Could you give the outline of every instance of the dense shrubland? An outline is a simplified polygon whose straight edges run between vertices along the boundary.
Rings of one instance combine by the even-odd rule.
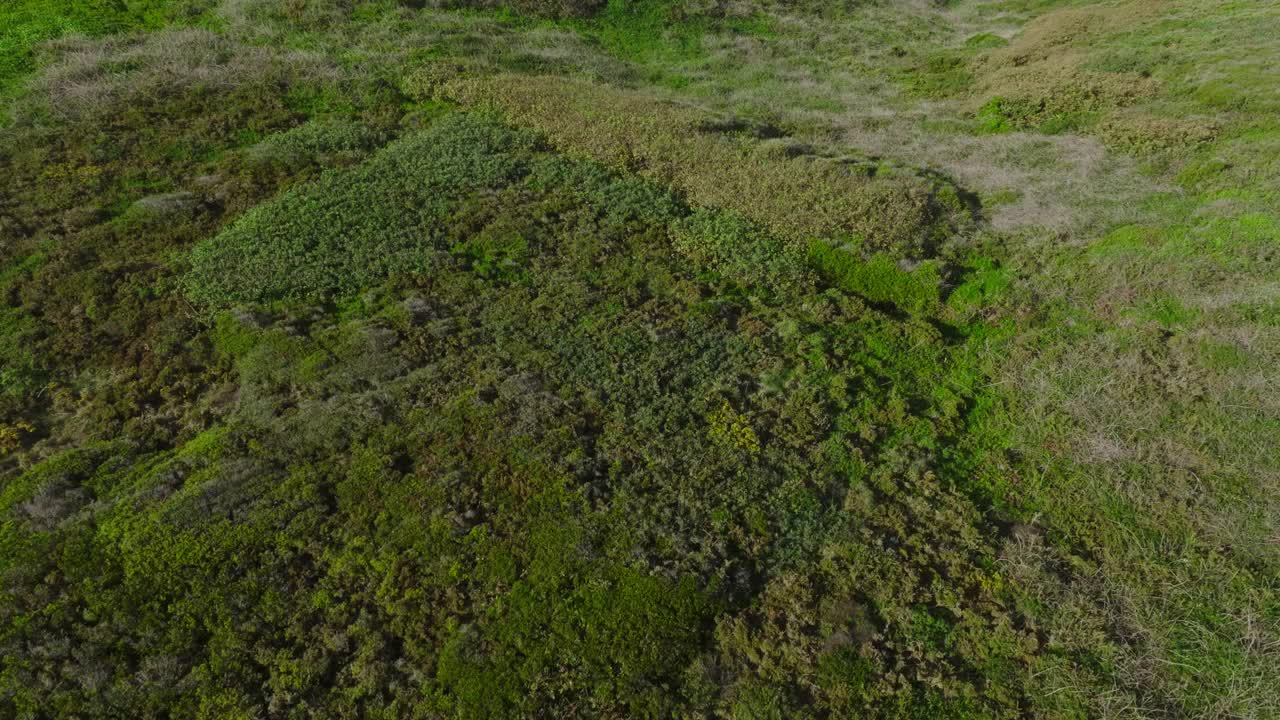
[[[1167,14],[1145,1],[1057,9],[1054,3],[539,2],[20,2],[2,11],[0,174],[0,717],[870,717],[1269,717],[1278,637],[1274,416],[1276,165],[1255,151],[1276,143],[1257,59],[1222,60],[1217,46],[1266,14],[1182,0]],[[997,232],[996,217],[1046,187],[1079,188],[1056,148],[1078,149],[1082,165],[1119,168],[1133,184],[1090,219]],[[1173,39],[1204,54],[1207,80],[1194,86]],[[1008,173],[1014,186],[992,189],[959,148]]]
[[[940,306],[900,319],[833,288],[761,228],[726,211],[692,210],[658,186],[554,154],[536,135],[453,112],[353,168],[333,170],[252,210],[193,250],[184,289],[203,318],[217,423],[169,451],[114,445],[65,452],[27,472],[11,490],[5,542],[21,575],[7,652],[13,707],[114,705],[142,713],[165,707],[205,713],[273,707],[329,712],[447,712],[489,717],[577,706],[576,714],[664,715],[730,704],[783,710],[802,700],[840,711],[897,698],[881,714],[909,714],[951,698],[978,713],[1014,713],[1021,689],[1013,669],[1038,642],[1001,586],[972,501],[987,489],[943,478],[976,458],[942,456],[943,438],[959,431],[976,392],[976,371],[962,347],[987,331],[958,325]],[[59,671],[21,652],[74,630],[81,612],[112,616],[111,655],[57,656]],[[70,616],[28,616],[50,591],[77,608]],[[72,544],[93,573],[66,566],[47,548]],[[1002,667],[998,689],[960,679],[989,665]],[[130,658],[166,658],[164,669],[140,678]],[[927,651],[906,676],[884,671]],[[925,579],[940,573],[957,584],[931,589]],[[916,544],[925,552],[865,553]],[[87,673],[94,683],[54,691]],[[851,653],[854,636],[878,651]],[[264,145],[285,144],[306,125]],[[363,621],[374,635],[349,636]],[[82,512],[96,520],[62,526]]]

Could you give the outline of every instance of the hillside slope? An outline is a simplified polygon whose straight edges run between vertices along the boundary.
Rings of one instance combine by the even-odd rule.
[[[549,0],[473,2],[198,0],[21,0],[0,11],[0,298],[0,717],[1280,718],[1280,41],[1257,31],[1280,21],[1280,2],[990,0],[888,2]]]

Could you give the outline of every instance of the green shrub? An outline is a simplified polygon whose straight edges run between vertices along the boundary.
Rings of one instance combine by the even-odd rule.
[[[946,97],[959,94],[968,90],[974,79],[965,57],[954,54],[938,54],[926,58],[906,73],[904,78],[907,88],[917,94],[929,97]]]
[[[976,49],[991,49],[1006,46],[1009,42],[1003,37],[989,33],[979,33],[966,38],[965,43],[965,47]]]
[[[976,115],[978,132],[987,133],[999,133],[1013,130],[1015,126],[1006,113],[1004,107],[1006,102],[1003,98],[995,97],[984,103]]]
[[[248,160],[255,164],[278,166],[287,171],[294,171],[308,165],[349,165],[362,159],[387,140],[383,134],[365,124],[346,119],[314,120],[283,132],[271,134],[248,151]]]

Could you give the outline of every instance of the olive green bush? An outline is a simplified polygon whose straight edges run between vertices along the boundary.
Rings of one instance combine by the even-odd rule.
[[[557,147],[673,185],[696,205],[732,209],[768,228],[776,236],[802,246],[814,237],[837,239],[860,238],[866,252],[885,251],[901,257],[921,258],[934,256],[947,233],[967,223],[966,215],[935,199],[933,182],[906,174],[869,177],[861,167],[821,156],[779,157],[760,141],[716,132],[705,113],[679,105],[658,103],[646,96],[591,83],[551,77],[465,76],[449,81],[447,68],[431,67],[405,81],[405,91],[423,97],[447,98],[469,106],[495,109],[518,124],[539,128]]]
[[[332,171],[311,184],[288,192],[277,201],[253,209],[219,237],[196,248],[191,258],[195,271],[189,283],[195,300],[219,305],[274,299],[323,299],[335,293],[351,293],[379,282],[393,273],[429,274],[448,243],[438,224],[455,198],[505,185],[527,172],[527,150],[536,143],[532,136],[455,116],[425,134],[402,140],[384,149],[374,160],[347,171]]]

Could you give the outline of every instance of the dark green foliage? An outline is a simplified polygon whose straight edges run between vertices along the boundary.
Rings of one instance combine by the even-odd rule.
[[[530,689],[548,683],[559,684],[563,679],[547,675],[549,671],[578,678],[585,688],[578,691],[588,703],[600,707],[623,707],[631,717],[663,717],[679,704],[668,688],[679,681],[679,673],[701,645],[713,609],[688,577],[677,584],[624,567],[593,569],[578,556],[578,534],[562,520],[554,528],[535,528],[532,539],[547,556],[538,574],[515,583],[501,604],[474,627],[460,628],[451,635],[441,652],[439,680],[443,690],[456,697],[456,710],[464,717],[507,717],[515,712],[534,713],[549,699],[531,695]]]
[[[39,335],[35,319],[17,308],[9,306],[0,311],[0,368],[0,392],[10,400],[31,393],[39,387],[43,373],[32,349],[31,338]],[[42,263],[41,255],[34,254],[13,264],[11,270],[0,281],[0,292],[8,296],[20,282],[21,277],[29,274]]]
[[[425,275],[441,262],[442,250],[450,244],[439,225],[453,202],[469,194],[499,188],[527,173],[527,160],[520,152],[533,146],[533,137],[458,116],[446,120],[429,132],[391,145],[371,162],[349,171],[330,172],[311,185],[287,192],[280,200],[253,209],[216,239],[197,248],[192,256],[191,296],[199,302],[222,305],[276,299],[323,299],[331,295],[354,292],[386,279],[392,272]],[[485,256],[484,239],[470,238],[471,252]]]

